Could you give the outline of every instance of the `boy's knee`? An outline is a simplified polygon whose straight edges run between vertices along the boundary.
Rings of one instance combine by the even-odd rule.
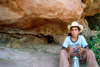
[[[92,50],[86,50],[85,52],[88,54],[94,54]]]
[[[60,54],[67,54],[69,53],[65,50],[61,50]]]
[[[88,53],[94,52],[91,50],[86,50],[87,54]]]

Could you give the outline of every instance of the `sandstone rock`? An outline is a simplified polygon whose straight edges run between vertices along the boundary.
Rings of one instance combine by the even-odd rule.
[[[15,67],[13,66],[18,67],[45,67],[43,66],[50,67],[59,67],[59,57],[58,57],[55,55],[50,55],[46,53],[40,52],[34,52],[34,50],[32,49],[25,49],[27,50],[22,49],[18,49],[14,50],[16,49],[12,49],[6,48],[8,49],[4,48],[0,48],[0,60],[1,64],[0,62],[0,67]],[[1,50],[1,49],[5,49],[3,50]]]
[[[1,67],[7,67],[5,66],[11,67],[12,64],[13,65],[16,67],[45,67],[43,66],[50,67],[59,67],[59,59],[58,55],[59,55],[61,49],[61,45],[62,45],[64,40],[68,33],[67,25],[70,24],[71,24],[72,21],[77,21],[84,26],[85,30],[84,32],[83,30],[83,35],[88,36],[90,36],[91,32],[88,26],[88,22],[84,19],[86,16],[92,16],[95,14],[100,12],[100,0],[0,0],[0,32],[4,33],[2,34],[4,35],[0,35],[0,42],[7,42],[7,47],[20,48],[25,47],[23,48],[28,48],[29,46],[29,49],[26,49],[24,53],[23,51],[25,50],[19,51],[7,49],[0,50],[0,58],[4,58],[0,60],[1,64]],[[48,45],[47,43],[50,43],[48,37],[51,38],[52,44]],[[3,62],[1,62],[2,61],[3,61],[9,65],[2,65]],[[27,52],[27,51],[32,48],[31,52]],[[56,46],[52,43],[56,42]],[[57,43],[61,44],[58,47]],[[43,45],[44,42],[47,45]],[[16,62],[14,63],[11,62]],[[9,60],[10,58],[10,62]],[[48,54],[49,53],[51,54]],[[56,55],[53,55],[54,54]],[[16,65],[17,64],[19,65]],[[11,65],[10,64],[11,63]]]
[[[10,48],[0,47],[0,67],[42,67],[46,66],[47,67],[59,67],[59,63],[60,57],[57,55],[50,54],[41,52],[37,52],[32,49],[27,49],[29,48],[25,49],[14,49]],[[85,63],[84,65],[81,65],[81,67],[86,67]]]
[[[0,32],[14,33],[25,34],[30,34],[39,35],[40,34],[41,35],[42,34],[47,36],[50,35],[52,36],[58,34],[62,34],[66,33],[67,29],[66,25],[68,24],[62,22],[61,20],[56,19],[52,19],[48,20],[50,19],[36,18],[32,19],[32,18],[27,16],[25,19],[25,17],[18,20],[17,21],[16,23],[12,24],[8,24],[6,25],[7,22],[12,22],[10,20],[8,21],[2,21],[0,24],[0,28],[2,28],[2,30],[0,30]],[[5,25],[5,29],[4,27]]]
[[[82,0],[85,5],[86,3],[86,8],[84,10],[82,18],[84,16],[92,16],[98,13],[100,13],[100,0]]]
[[[11,47],[12,46],[11,42],[10,42],[6,44],[6,47]]]
[[[32,40],[34,41],[30,41],[30,43],[34,42],[35,39],[36,41],[36,38],[41,39],[37,41],[41,41],[41,43],[44,43],[42,42],[47,43],[47,41],[45,37],[48,37],[48,35],[54,38],[54,36],[59,35],[67,34],[67,29],[68,31],[67,26],[68,25],[64,23],[63,24],[61,20],[53,19],[50,20],[46,19],[40,19],[36,18],[38,19],[33,19],[33,21],[36,21],[34,23],[30,21],[29,20],[27,17],[28,22],[25,22],[26,19],[23,19],[25,20],[21,22],[20,20],[18,23],[18,24],[12,24],[5,25],[5,28],[4,27],[3,25],[5,24],[2,24],[0,28],[4,28],[4,29],[0,30],[0,32],[6,32],[11,34],[15,34],[15,36],[13,35],[15,37],[20,39],[22,36],[20,35],[28,34],[32,35],[36,35],[39,37],[33,38],[35,37],[32,38],[31,36],[32,39],[30,40],[34,39]],[[19,25],[18,28],[20,29],[17,29],[16,28],[17,26],[15,25],[17,25],[19,24]],[[19,33],[18,37],[17,35],[16,32],[17,33]],[[44,37],[40,38],[42,37],[40,36],[46,36]],[[29,41],[27,39],[29,38],[27,38],[26,41]],[[22,38],[21,40],[23,40]],[[42,41],[43,40],[45,41]]]
[[[99,12],[99,8],[98,10],[99,4],[99,0],[98,1],[94,0],[61,0],[27,0],[29,1],[23,0],[1,0],[0,3],[0,32],[6,33],[10,36],[12,40],[7,40],[13,42],[13,37],[20,40],[21,44],[34,44],[45,43],[45,44],[49,42],[49,39],[47,39],[48,36],[52,38],[52,43],[60,43],[62,45],[64,40],[68,33],[67,25],[70,24],[71,24],[72,21],[79,21],[80,24],[84,25],[85,29],[85,32],[83,32],[84,35],[89,36],[91,35],[89,35],[91,32],[88,26],[88,22],[84,19],[86,16],[91,16]],[[1,36],[2,39],[1,40],[7,41],[5,37],[4,36],[4,40]],[[23,35],[28,35],[24,37],[23,36]],[[29,36],[31,35],[36,35],[34,36]],[[84,14],[83,11],[83,9],[84,10]],[[85,11],[84,9],[85,8]]]
[[[89,27],[88,28],[88,23],[86,19],[82,18],[79,20],[79,24],[83,25],[84,29],[82,33],[83,35],[87,36],[91,36],[91,31]]]
[[[54,36],[54,38],[55,42],[60,43],[62,46],[64,41],[64,39],[69,35],[67,34],[61,34],[63,35],[58,35]]]
[[[55,54],[59,55],[62,47],[60,46],[54,46],[54,47],[47,49],[46,52],[49,53]]]
[[[4,9],[1,9],[1,13],[0,13],[1,18],[0,23],[0,29],[3,29],[1,30],[0,31],[1,32],[12,33],[27,34],[31,34],[38,35],[42,34],[48,36],[48,35],[53,36],[57,34],[62,34],[66,33],[67,29],[66,27],[67,23],[63,23],[63,22],[67,21],[65,22],[70,22],[76,20],[78,20],[80,18],[83,11],[82,5],[83,3],[79,0],[71,0],[73,1],[65,0],[62,1],[62,0],[57,1],[59,0],[52,1],[54,0],[43,0],[45,1],[38,0],[40,1],[34,0],[35,1],[29,0],[28,1],[22,0],[23,1],[18,0],[14,1],[7,0],[4,0],[0,1],[1,2],[1,6],[0,7]],[[10,19],[8,20],[2,20],[4,19]],[[26,13],[26,15],[23,14]],[[12,11],[9,10],[11,9]],[[70,5],[72,6],[69,6]]]
[[[48,40],[43,36],[39,36],[31,35],[24,35],[24,37],[23,37],[19,40],[23,43],[21,44],[27,44],[27,45],[31,44],[32,46],[32,44],[36,45],[41,44],[47,44]]]
[[[5,59],[0,59],[0,66],[3,67],[14,67],[12,66],[17,67],[19,66],[13,61]],[[20,65],[20,64],[19,63],[19,65]]]
[[[7,35],[3,34],[0,34],[0,41],[5,42],[7,39]]]
[[[12,48],[20,48],[21,46],[19,42],[19,40],[15,40],[11,45]]]
[[[27,15],[33,14],[32,17],[34,18],[35,17],[48,18],[49,19],[54,18],[58,18],[64,21],[68,21],[67,22],[74,20],[78,20],[80,18],[83,11],[82,5],[83,3],[79,0],[69,0],[71,1],[67,0],[62,0],[64,1],[60,0],[37,0],[39,1],[35,0],[34,1],[32,0],[27,0],[29,1],[23,0],[19,1],[21,0],[16,0],[16,3],[25,11]]]
[[[11,19],[19,18],[24,17],[22,16],[26,13],[22,10],[21,10],[20,6],[19,8],[18,6],[14,0],[0,0],[0,20],[4,20]]]

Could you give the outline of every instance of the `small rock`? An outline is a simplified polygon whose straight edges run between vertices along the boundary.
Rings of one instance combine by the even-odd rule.
[[[61,50],[61,46],[56,46],[58,47],[53,47],[46,50],[47,53],[50,53],[59,55]]]
[[[16,40],[12,43],[11,47],[14,48],[20,48],[21,47],[19,41],[20,40]]]

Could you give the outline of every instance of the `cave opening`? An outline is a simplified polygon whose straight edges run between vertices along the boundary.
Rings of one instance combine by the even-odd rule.
[[[48,35],[49,36],[45,36],[45,38],[49,41],[46,43],[50,43],[50,44],[54,43],[54,41],[53,37],[52,37]]]
[[[55,41],[54,37],[53,36],[40,34],[41,35],[33,35],[36,36],[42,40],[45,42],[42,44],[61,44],[59,42]]]
[[[24,44],[24,45],[30,45],[31,44],[31,45],[36,45],[36,44],[59,44],[59,43],[55,41],[53,36],[50,36],[50,35],[43,35],[42,33],[41,35],[33,35],[33,34],[18,34],[17,32],[16,34],[9,34],[9,33],[0,33],[0,43],[4,44],[4,45],[9,46],[7,44],[10,44],[10,47],[14,42],[18,44],[19,43],[20,45],[23,45]],[[17,42],[19,42],[17,43]]]
[[[100,13],[97,13],[99,14],[95,14],[94,16],[89,16],[85,18],[88,22],[89,26],[90,29],[93,30],[97,30],[96,26],[97,27],[100,29]]]
[[[87,1],[85,0],[80,0],[84,3]]]
[[[53,37],[48,35],[49,36],[43,36],[48,40],[47,44],[57,44],[54,40],[54,38]]]

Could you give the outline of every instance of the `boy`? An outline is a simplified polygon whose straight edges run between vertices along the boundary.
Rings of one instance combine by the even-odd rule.
[[[99,67],[96,61],[94,53],[90,50],[89,51],[88,45],[85,39],[82,35],[78,35],[81,31],[82,33],[83,27],[83,26],[79,24],[75,21],[74,22],[73,21],[71,25],[68,25],[68,30],[70,31],[71,35],[66,37],[64,41],[60,55],[60,67],[69,67],[69,60],[68,60],[70,56],[76,56],[81,54],[81,55],[80,58],[81,56],[81,61],[86,60],[84,61],[88,61],[87,62],[88,67]]]

